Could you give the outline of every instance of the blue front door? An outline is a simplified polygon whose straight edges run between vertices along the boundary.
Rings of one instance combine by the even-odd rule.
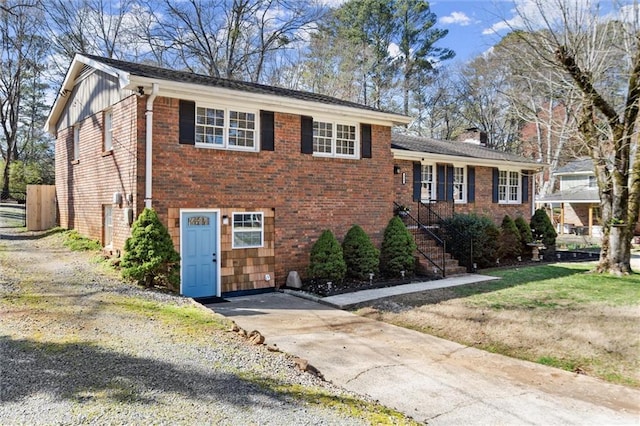
[[[217,212],[183,212],[181,218],[181,273],[182,277],[181,284],[181,293],[185,296],[197,298],[214,296],[218,296],[217,276],[218,261],[217,244]]]

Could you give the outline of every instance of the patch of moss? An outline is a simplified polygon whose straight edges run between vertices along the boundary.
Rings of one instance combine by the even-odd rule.
[[[260,387],[290,398],[306,402],[310,404],[335,410],[347,416],[364,419],[375,425],[417,425],[421,424],[397,411],[376,403],[361,400],[348,396],[333,395],[324,390],[316,388],[303,386],[295,384],[282,383],[271,379],[244,373],[240,373],[241,377],[246,380],[256,384]]]

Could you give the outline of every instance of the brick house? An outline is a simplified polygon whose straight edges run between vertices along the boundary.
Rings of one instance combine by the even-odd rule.
[[[395,198],[398,203],[407,206],[416,206],[418,202],[434,205],[444,204],[443,208],[458,213],[475,213],[488,216],[497,224],[501,223],[506,214],[515,219],[520,216],[529,221],[533,213],[534,176],[543,168],[540,163],[512,154],[487,148],[481,145],[480,138],[462,141],[444,141],[405,135],[393,134],[392,139],[392,150],[394,158],[394,174]]]
[[[56,138],[56,187],[60,225],[101,241],[106,250],[118,256],[130,231],[131,223],[144,207],[152,207],[166,225],[181,256],[181,294],[197,297],[267,289],[283,284],[290,270],[305,273],[310,249],[323,229],[331,229],[340,240],[353,224],[360,224],[379,246],[385,226],[393,214],[394,188],[393,155],[390,149],[392,127],[410,122],[408,117],[320,95],[187,73],[87,55],[75,56],[45,125]]]

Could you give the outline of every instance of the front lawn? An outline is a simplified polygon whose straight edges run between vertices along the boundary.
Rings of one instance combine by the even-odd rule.
[[[375,302],[359,310],[359,314],[438,336],[482,349],[602,378],[610,382],[640,387],[640,273],[621,278],[587,273],[594,263],[560,263],[528,267],[482,271],[489,275],[500,276],[502,280],[399,296]]]

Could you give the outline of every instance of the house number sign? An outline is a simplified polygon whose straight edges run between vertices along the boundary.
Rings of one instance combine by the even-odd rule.
[[[209,224],[209,217],[205,216],[196,216],[188,218],[188,225],[191,226],[208,226]]]

